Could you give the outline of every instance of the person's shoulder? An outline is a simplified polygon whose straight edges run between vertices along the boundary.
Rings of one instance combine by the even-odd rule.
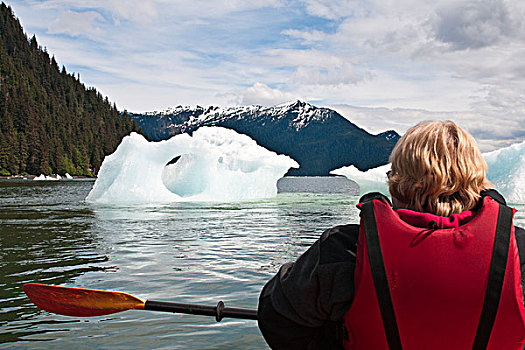
[[[344,238],[350,239],[357,238],[359,231],[359,224],[347,224],[345,225],[341,225],[335,226],[324,231],[320,239],[321,243],[322,243],[328,240],[341,239],[346,239]]]
[[[323,233],[319,241],[320,243],[320,264],[335,263],[346,261],[350,258],[355,257],[357,249],[357,244],[359,233],[359,224],[349,224],[345,225],[341,225],[330,228]]]

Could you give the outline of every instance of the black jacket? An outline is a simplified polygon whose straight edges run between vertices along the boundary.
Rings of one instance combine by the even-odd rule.
[[[358,223],[336,227],[326,230],[310,248],[293,263],[285,263],[279,271],[264,287],[260,296],[258,310],[258,325],[267,343],[274,349],[342,349],[343,329],[343,316],[350,308],[354,294],[354,276],[359,228]],[[515,234],[519,253],[521,274],[525,277],[525,230],[515,226]],[[501,203],[506,204],[502,196],[491,191],[490,195]],[[525,291],[525,282],[522,276],[522,287]]]

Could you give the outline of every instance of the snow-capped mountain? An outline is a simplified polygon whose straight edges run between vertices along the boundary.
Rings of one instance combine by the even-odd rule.
[[[250,136],[267,149],[290,156],[300,163],[300,169],[291,169],[287,175],[328,175],[331,170],[344,166],[353,165],[362,170],[366,170],[387,163],[389,154],[400,136],[394,131],[388,131],[374,136],[349,121],[333,110],[326,108],[320,108],[302,101],[296,101],[271,107],[254,106],[222,108],[216,107],[175,107],[162,112],[154,112],[142,114],[129,114],[139,125],[150,140],[163,140],[182,133],[191,133],[202,126],[218,126],[225,127]]]

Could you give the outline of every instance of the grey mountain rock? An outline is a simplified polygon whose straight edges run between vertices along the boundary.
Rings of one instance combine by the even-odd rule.
[[[232,129],[240,133],[248,135],[257,141],[262,146],[277,153],[289,155],[301,165],[299,169],[290,169],[287,175],[300,176],[327,176],[331,170],[344,166],[354,165],[362,171],[385,164],[399,136],[395,131],[387,131],[377,135],[373,135],[360,128],[333,110],[326,108],[320,108],[302,101],[297,101],[271,107],[254,106],[222,108],[216,107],[186,107],[180,106],[161,112],[153,112],[142,114],[129,113],[132,119],[137,122],[149,139],[153,141],[163,140],[182,133],[191,133],[202,126],[219,126]]]

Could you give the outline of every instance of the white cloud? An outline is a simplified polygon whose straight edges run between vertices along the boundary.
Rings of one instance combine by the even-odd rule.
[[[508,10],[504,2],[500,0],[483,0],[485,1],[453,2],[438,7],[435,11],[437,15],[435,19],[434,27],[436,39],[450,45],[452,49],[462,50],[471,48],[476,49],[492,45],[497,43],[505,37],[513,34],[514,30],[514,24],[510,18]]]
[[[281,91],[278,89],[274,89],[262,83],[257,82],[248,88],[225,94],[223,95],[229,99],[229,102],[240,105],[258,105],[269,106],[278,104],[298,99],[302,99],[301,97],[295,94]]]
[[[343,63],[342,64],[327,68],[307,66],[299,66],[291,78],[291,82],[292,82],[298,85],[304,84],[313,85],[335,85],[354,84],[364,79],[364,74],[357,72],[351,64]]]
[[[110,10],[116,20],[121,19],[130,20],[136,22],[144,22],[149,23],[156,19],[164,17],[168,17],[177,22],[185,18],[216,19],[229,14],[258,9],[272,7],[282,7],[281,0],[255,0],[251,1],[239,0],[230,0],[226,1],[216,0],[195,0],[191,1],[183,0],[155,0],[151,1],[135,0],[107,0],[96,3],[79,0],[69,0],[72,5],[84,8],[89,8],[94,6],[103,10]]]
[[[87,37],[92,37],[100,35],[103,32],[97,22],[103,21],[103,17],[99,13],[90,11],[91,12],[62,11],[56,21],[49,27],[48,32],[50,34],[66,34],[72,36],[77,36],[84,35]]]
[[[120,24],[121,19],[132,21],[138,23],[150,23],[158,17],[158,11],[156,2],[152,1],[134,0],[106,0],[102,3],[110,9],[115,24]],[[87,6],[94,6],[91,4]]]
[[[452,120],[469,132],[476,138],[480,148],[483,152],[491,151],[495,149],[508,146],[521,140],[525,139],[525,125],[515,118],[495,119],[493,115],[484,111],[432,111],[421,109],[407,109],[397,108],[393,109],[385,108],[368,108],[345,105],[333,105],[332,108],[351,121],[370,132],[375,134],[389,130],[395,130],[401,134],[405,133],[409,128],[421,121],[438,120]]]
[[[264,56],[258,58],[264,64],[268,64],[274,67],[283,68],[292,68],[292,72],[286,82],[296,86],[303,85],[331,85],[354,84],[365,79],[368,73],[364,70],[359,70],[350,60],[340,56],[318,50],[307,50],[280,49],[276,50],[268,50]]]
[[[290,37],[302,39],[302,40],[304,44],[308,44],[317,42],[321,42],[327,38],[327,34],[324,32],[319,30],[305,31],[298,30],[294,29],[290,29],[283,31],[282,34],[290,36]]]
[[[181,104],[273,104],[303,98],[319,105],[352,105],[357,116],[368,122],[369,128],[384,129],[391,125],[405,127],[420,119],[451,117],[467,127],[487,148],[525,139],[522,125],[525,120],[524,102],[525,69],[525,2],[517,0],[302,0],[298,2],[286,0],[218,0],[119,0],[97,1],[73,0],[11,0],[10,4],[29,34],[36,33],[39,44],[46,47],[70,71],[80,72],[83,81],[107,94],[122,109],[146,111]]]
[[[353,0],[332,1],[330,0],[305,0],[306,9],[309,14],[323,18],[334,20],[350,16],[360,16],[365,15],[367,11],[366,6],[364,1],[360,2]]]

